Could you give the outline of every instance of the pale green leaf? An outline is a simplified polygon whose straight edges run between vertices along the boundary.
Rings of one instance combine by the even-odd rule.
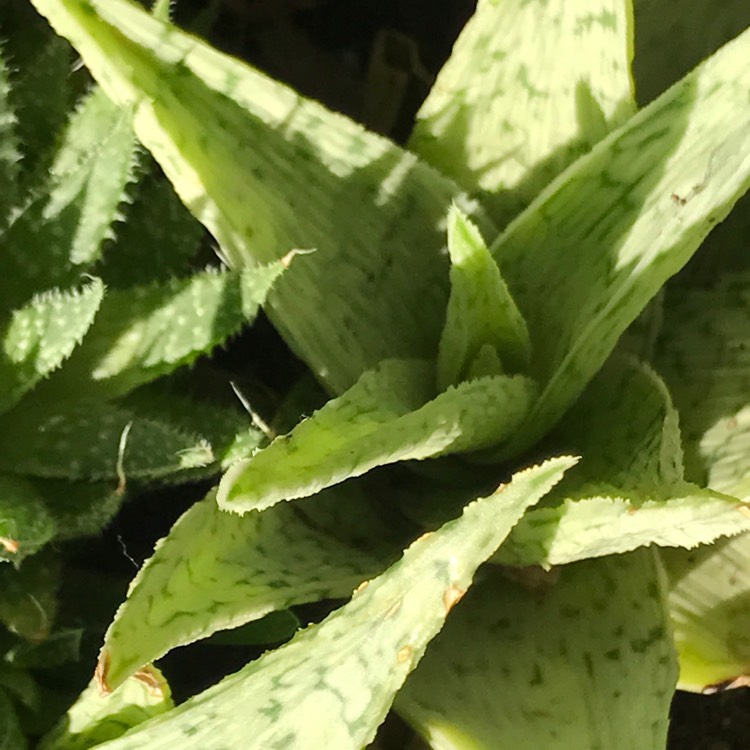
[[[744,498],[750,497],[750,460],[747,448],[750,401],[750,274],[724,274],[705,288],[676,288],[667,291],[661,334],[657,342],[655,364],[669,384],[682,415],[688,477],[718,490]]]
[[[55,535],[56,529],[55,521],[36,486],[25,478],[17,475],[0,473],[0,568],[4,567],[1,563],[9,560],[18,564],[27,556],[35,552],[45,544]]]
[[[530,345],[526,326],[478,229],[461,214],[460,209],[452,206],[448,216],[448,246],[452,264],[450,273],[451,289],[437,363],[437,382],[439,392],[467,378],[468,372],[488,369],[477,365],[478,356],[488,362],[490,356],[484,348],[490,346],[503,368],[489,374],[499,374],[504,371],[521,372],[529,365]]]
[[[573,750],[663,750],[666,743],[669,707],[678,673],[662,589],[663,582],[650,551],[643,551],[565,567],[554,582],[538,591],[528,590],[494,572],[478,583],[459,606],[397,698],[396,709],[438,750]]]
[[[377,578],[359,588],[350,602],[321,623],[297,634],[287,645],[267,654],[203,693],[190,699],[165,717],[150,721],[106,746],[110,750],[148,747],[154,750],[178,745],[186,750],[210,746],[271,748],[284,746],[302,750],[355,750],[367,744],[384,718],[397,690],[421,657],[430,639],[439,631],[449,610],[468,588],[477,567],[498,547],[516,520],[554,484],[574,460],[563,457],[516,475],[510,484],[468,506],[460,518],[413,543],[402,559]]]
[[[20,406],[5,415],[0,425],[0,469],[43,478],[99,480],[108,479],[121,484],[128,478],[179,478],[179,472],[211,464],[214,459],[210,444],[200,436],[187,433],[158,421],[140,417],[124,408],[105,401],[62,403],[54,408],[31,405],[27,408]]]
[[[545,387],[528,420],[506,448],[512,455],[533,443],[554,424],[605,360],[623,331],[670,276],[684,265],[711,229],[750,186],[750,102],[745,94],[750,83],[750,30],[727,45],[669,91],[620,127],[558,177],[501,235],[491,249],[528,325],[533,349],[531,375]]]
[[[403,538],[393,539],[394,534],[353,485],[333,489],[312,498],[302,511],[284,503],[261,513],[251,513],[241,517],[218,510],[214,491],[184,514],[139,572],[106,635],[100,662],[101,681],[114,688],[143,665],[160,657],[173,648],[206,637],[219,630],[233,628],[292,605],[327,598],[348,597],[357,584],[381,571],[400,552]],[[342,515],[349,521],[340,523]]]
[[[309,262],[294,264],[269,299],[268,313],[291,345],[330,389],[342,393],[363,372],[385,359],[435,356],[448,289],[443,226],[448,207],[454,199],[468,206],[456,185],[393,143],[332,112],[173,27],[155,19],[126,0],[34,0],[34,4],[60,33],[72,40],[95,77],[114,100],[135,110],[135,126],[140,140],[156,157],[185,203],[217,239],[231,265],[255,264],[280,258],[294,248],[316,248]],[[492,227],[484,220],[481,229],[490,235]]]
[[[14,311],[10,319],[0,330],[0,412],[6,411],[16,403],[43,378],[59,367],[71,354],[89,330],[100,307],[104,294],[104,287],[100,280],[94,279],[79,291],[49,292],[38,296],[25,306]]]
[[[741,504],[734,498],[690,485],[671,489],[672,497],[652,501],[646,493],[634,493],[620,498],[612,491],[597,497],[591,487],[587,497],[566,500],[560,505],[532,510],[520,523],[492,561],[503,564],[517,566],[540,565],[546,567],[612,554],[625,552],[653,544],[663,547],[678,547],[691,548],[746,531],[750,531],[750,507]]]
[[[680,658],[680,676],[679,685],[681,689],[702,692],[712,692],[729,687],[737,687],[750,684],[750,532],[695,550],[665,550],[661,552],[669,580],[669,600],[675,642]]]
[[[331,401],[287,434],[278,438],[253,456],[232,466],[221,480],[217,496],[220,507],[236,512],[267,508],[279,501],[308,496],[325,487],[365,473],[375,467],[406,460],[419,460],[438,455],[482,449],[497,443],[512,432],[523,418],[535,394],[534,383],[520,376],[498,376],[464,382],[428,401],[434,371],[433,362],[418,360],[388,360],[366,373],[343,395]]]
[[[480,188],[499,225],[503,226],[535,197],[556,175],[634,112],[630,64],[632,56],[633,35],[630,3],[623,0],[594,0],[581,4],[555,0],[480,0],[474,17],[467,23],[419,113],[409,147],[468,189]]]
[[[58,725],[43,740],[39,746],[40,750],[86,750],[117,737],[146,720],[164,713],[173,707],[168,683],[153,665],[127,681],[110,695],[102,696],[92,680]]]
[[[48,399],[57,394],[68,398],[77,392],[88,397],[113,398],[195,361],[201,355],[209,352],[254,319],[269,290],[284,270],[282,261],[265,266],[236,272],[219,273],[209,270],[185,278],[148,286],[112,291],[106,296],[95,321],[85,340],[62,370],[46,386],[45,394]]]

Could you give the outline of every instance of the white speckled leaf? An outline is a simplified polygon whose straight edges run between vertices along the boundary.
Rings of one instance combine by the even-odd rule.
[[[527,421],[506,448],[512,455],[533,443],[557,421],[608,356],[622,332],[670,276],[684,265],[714,225],[721,220],[750,185],[750,102],[746,95],[750,80],[750,33],[749,29],[569,167],[510,225],[491,248],[529,329],[533,350],[531,374],[544,388]]]
[[[14,220],[2,239],[4,272],[0,280],[0,296],[16,307],[30,296],[30,292],[55,286],[65,286],[76,281],[99,255],[104,240],[113,236],[112,225],[119,217],[119,207],[125,196],[125,191],[134,174],[136,147],[131,114],[110,102],[101,90],[95,89],[82,103],[72,117],[62,138],[47,180]]]
[[[53,408],[19,407],[6,414],[0,424],[0,469],[46,478],[98,480],[110,479],[116,483],[123,478],[117,474],[119,465],[127,478],[159,478],[164,480],[185,470],[208,465],[214,460],[210,445],[198,435],[191,435],[164,423],[139,417],[127,409],[102,401],[81,400]]]
[[[558,173],[634,112],[630,67],[633,33],[630,3],[623,0],[595,0],[576,4],[563,0],[480,0],[474,17],[468,22],[420,111],[409,147],[472,191],[479,186],[501,227],[528,204]]]
[[[18,191],[18,163],[20,159],[16,129],[17,121],[9,98],[10,88],[8,70],[3,50],[0,46],[0,228],[4,228],[12,208],[14,207]]]
[[[439,392],[466,379],[484,347],[491,347],[503,369],[491,374],[499,374],[503,371],[518,372],[527,368],[530,353],[528,331],[496,264],[489,252],[479,230],[465,217],[457,207],[453,206],[448,214],[448,246],[451,259],[451,291],[446,314],[446,322],[441,336],[437,365],[437,382]]]
[[[349,391],[332,400],[286,435],[280,437],[253,456],[232,466],[221,480],[217,496],[220,507],[236,512],[267,508],[277,502],[311,495],[325,487],[365,473],[375,467],[402,461],[485,448],[498,442],[513,431],[527,411],[535,393],[534,383],[520,376],[495,376],[464,382],[428,401],[434,376],[434,364],[429,360],[388,360],[363,375]]]
[[[102,303],[104,288],[100,280],[94,279],[80,290],[64,292],[56,291],[37,296],[25,306],[15,311],[0,331],[0,412],[6,411],[16,403],[43,378],[57,368],[67,359],[89,330]]]
[[[406,677],[420,659],[430,639],[439,631],[448,612],[470,585],[476,568],[494,551],[523,512],[549,490],[575,459],[559,458],[515,475],[510,484],[468,506],[461,517],[433,533],[419,538],[387,572],[358,589],[350,602],[319,624],[297,634],[287,645],[273,651],[162,717],[144,723],[120,739],[102,746],[110,750],[151,750],[179,746],[185,750],[227,747],[248,748],[293,747],[297,750],[359,750],[370,741]]]
[[[106,696],[100,694],[94,680],[89,684],[76,701],[68,710],[60,723],[47,734],[39,745],[39,750],[86,750],[117,737],[146,720],[164,713],[173,707],[169,687],[160,672],[151,665],[141,672],[137,678],[131,678],[111,694]]]
[[[350,483],[346,488],[334,488],[311,499],[303,511],[284,503],[261,513],[250,513],[240,518],[217,508],[214,491],[187,511],[157,547],[152,558],[147,561],[130,586],[127,600],[123,603],[107,633],[100,658],[100,681],[113,689],[143,665],[157,659],[175,647],[206,637],[219,630],[234,628],[291,605],[327,598],[347,597],[358,583],[379,573],[401,550],[401,539],[396,540],[384,521]],[[348,527],[338,521],[339,514],[349,517]]]
[[[316,248],[310,262],[292,268],[269,299],[269,313],[290,344],[335,393],[347,389],[361,373],[385,359],[435,356],[447,293],[448,262],[443,253],[445,216],[452,199],[462,200],[457,186],[408,152],[250,68],[169,25],[156,20],[127,0],[34,0],[34,4],[60,33],[71,40],[107,93],[122,105],[135,108],[135,132],[162,165],[183,200],[216,237],[224,254],[233,266],[276,260],[294,248]]]
[[[237,272],[220,273],[208,271],[150,286],[111,291],[105,298],[95,322],[82,346],[78,348],[64,368],[46,385],[55,394],[67,396],[77,393],[87,397],[113,398],[194,361],[239,331],[243,325],[253,320],[271,287],[285,269],[281,261],[269,265]]]
[[[676,646],[680,657],[680,674],[679,687],[685,690],[708,692],[750,684],[750,533],[694,550],[661,550],[669,582],[669,602]]]
[[[533,592],[505,578],[498,572],[488,573],[459,606],[397,698],[396,708],[437,750],[541,750],[661,750],[665,749],[669,708],[675,685],[677,668],[662,589],[663,582],[651,551],[644,550],[564,567],[556,581]]]
[[[4,561],[12,561],[18,565],[24,557],[37,551],[55,535],[56,529],[55,520],[48,510],[37,487],[25,478],[11,473],[1,473],[0,478],[0,564]]]

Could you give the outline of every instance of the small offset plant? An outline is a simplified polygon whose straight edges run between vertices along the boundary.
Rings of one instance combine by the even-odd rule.
[[[94,682],[46,741],[46,748],[363,748],[392,707],[434,748],[664,748],[674,686],[707,692],[745,683],[749,664],[748,388],[744,357],[750,335],[747,262],[731,235],[712,239],[719,261],[710,272],[682,268],[750,186],[750,31],[745,31],[640,110],[632,90],[633,14],[630,2],[480,2],[418,116],[406,150],[220,53],[127,0],[31,0],[59,33],[70,40],[105,93],[131,119],[138,138],[163,168],[186,206],[213,233],[232,272],[277,266],[293,250],[315,250],[294,262],[270,291],[265,309],[285,339],[327,389],[331,400],[302,408],[294,428],[234,457],[217,487],[180,519],[139,573],[105,638]],[[170,711],[153,662],[173,648],[305,602],[350,597],[350,601],[281,646]],[[638,14],[646,34],[657,3],[643,3]]]

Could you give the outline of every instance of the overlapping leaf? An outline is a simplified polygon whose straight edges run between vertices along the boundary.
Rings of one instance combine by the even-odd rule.
[[[187,749],[205,747],[207,743],[251,747],[292,746],[300,750],[326,748],[346,750],[363,747],[373,737],[400,686],[421,657],[429,641],[443,625],[445,617],[470,584],[477,566],[492,553],[527,507],[537,501],[574,461],[563,457],[516,475],[510,484],[468,506],[461,518],[414,542],[398,563],[357,591],[351,602],[320,623],[298,634],[290,643],[264,656],[207,691],[191,699],[162,719],[151,720],[108,745],[113,750],[148,746],[163,747],[177,743]],[[220,717],[221,721],[206,721],[206,717]]]
[[[532,592],[494,572],[478,583],[457,609],[397,698],[396,708],[436,749],[463,750],[595,748],[661,750],[665,748],[669,709],[677,672],[660,577],[652,551],[644,550],[565,567],[555,583]]]
[[[559,0],[542,3],[519,0],[480,0],[474,15],[466,25],[419,113],[409,147],[470,190],[481,189],[497,223],[502,227],[538,194],[557,174],[635,112],[629,66],[632,58],[632,21],[630,4],[619,0],[597,0],[580,5]]]
[[[461,199],[458,187],[410,154],[246,66],[150,16],[126,0],[91,0],[87,3],[36,1],[35,6],[76,46],[92,72],[116,102],[136,109],[135,126],[139,137],[161,164],[185,203],[212,232],[232,265],[253,264],[279,258],[294,248],[315,247],[312,262],[291,269],[270,299],[269,311],[281,331],[323,382],[338,393],[352,384],[361,373],[386,358],[435,356],[447,293],[447,264],[442,253],[442,224],[452,199]]]
[[[491,250],[529,327],[533,351],[531,375],[545,386],[528,420],[504,451],[510,455],[530,445],[553,425],[603,363],[623,331],[670,276],[682,267],[712,228],[750,186],[750,104],[744,94],[750,78],[746,62],[750,49],[750,30],[734,40],[562,173],[496,241]]]
[[[250,458],[231,467],[221,480],[217,496],[220,507],[237,512],[267,508],[279,501],[308,496],[325,487],[362,474],[376,466],[450,453],[478,450],[495,444],[513,432],[527,411],[535,392],[534,383],[521,376],[494,376],[464,382],[429,400],[434,380],[434,364],[429,360],[387,360],[365,374],[343,395],[330,401],[315,414]]]
[[[394,533],[355,486],[332,489],[311,499],[301,511],[287,504],[241,517],[218,510],[214,491],[184,514],[132,582],[128,596],[107,633],[100,661],[101,680],[113,689],[145,663],[155,660],[173,648],[206,637],[218,630],[235,627],[291,605],[326,598],[347,597],[362,580],[378,574],[400,551],[403,538]]]

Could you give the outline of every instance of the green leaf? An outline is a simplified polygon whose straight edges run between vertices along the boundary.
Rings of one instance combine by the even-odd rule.
[[[69,45],[63,40],[51,34],[48,27],[28,3],[11,0],[0,5],[0,36],[3,40],[4,56],[10,70],[11,87],[9,98],[18,121],[16,128],[19,148],[22,153],[19,178],[24,192],[34,189],[47,180],[49,167],[76,94],[84,82],[81,76],[73,75],[73,56]]]
[[[666,743],[669,708],[675,685],[677,670],[659,574],[650,550],[564,567],[557,581],[540,591],[529,591],[495,573],[488,574],[461,603],[397,698],[396,709],[435,747],[444,750],[495,750],[499,748],[561,750],[573,749],[663,750]]]
[[[439,631],[449,610],[468,588],[477,566],[495,550],[517,519],[557,481],[574,459],[560,458],[516,475],[510,484],[467,507],[461,518],[414,542],[398,563],[357,591],[350,602],[321,623],[297,634],[287,645],[265,655],[207,691],[187,701],[162,720],[150,721],[111,744],[111,750],[180,744],[185,749],[213,746],[321,748],[348,750],[366,745],[384,718],[397,690],[421,657],[430,639]],[[214,722],[205,720],[211,716],[222,718]]]
[[[716,13],[715,3],[710,0],[691,0],[682,12],[675,12],[675,6],[668,0],[635,0],[634,5],[636,27],[634,64],[633,68],[639,102],[649,102],[663,92],[703,60],[744,30],[750,25],[750,8],[745,0],[723,0],[720,14]]]
[[[523,427],[506,447],[512,455],[532,444],[554,424],[605,360],[623,331],[670,276],[682,267],[712,228],[750,186],[750,103],[745,95],[750,79],[750,69],[744,64],[750,52],[750,29],[724,48],[562,173],[503,233],[491,249],[528,325],[533,349],[531,375],[545,387]]]
[[[61,33],[73,41],[95,77],[116,102],[134,109],[137,135],[162,166],[185,204],[214,235],[232,267],[278,259],[294,248],[316,248],[312,258],[291,268],[269,300],[268,313],[291,346],[333,392],[341,392],[382,359],[432,357],[436,351],[447,294],[447,260],[442,252],[444,218],[453,199],[468,207],[457,186],[393,143],[299,95],[249,67],[149,15],[126,0],[53,0],[35,0],[34,4]],[[485,219],[481,228],[489,234],[493,229]]]
[[[188,434],[158,421],[140,418],[128,410],[106,402],[81,400],[68,404],[62,403],[55,409],[20,406],[6,414],[0,425],[0,468],[36,477],[72,480],[84,479],[89,480],[109,479],[122,482],[127,478],[168,479],[182,471],[210,465],[215,460],[210,446],[201,436]]]
[[[177,197],[170,183],[153,166],[141,179],[134,191],[132,204],[123,208],[125,221],[119,229],[115,241],[105,246],[103,256],[95,270],[110,288],[122,289],[130,287],[152,285],[157,282],[165,282],[175,277],[187,275],[191,271],[190,262],[197,252],[203,237],[203,228],[190,214]]]
[[[750,680],[750,542],[750,533],[745,533],[733,539],[723,540],[715,545],[701,547],[695,550],[665,550],[661,552],[669,582],[669,600],[675,642],[680,658],[680,677],[678,685],[681,689],[708,693],[727,688],[747,685]]]
[[[0,47],[0,227],[4,228],[17,199],[18,189],[18,177],[20,154],[16,130],[17,120],[9,97],[10,89],[8,70],[2,47]]]
[[[750,274],[726,273],[706,288],[681,288],[667,291],[662,328],[656,347],[655,364],[668,382],[681,413],[685,436],[686,470],[691,479],[739,497],[750,498],[750,460],[746,451],[750,402],[750,355]]]
[[[25,750],[28,746],[24,736],[14,707],[5,690],[0,689],[0,747],[7,748],[10,750]]]
[[[113,398],[195,361],[202,354],[207,353],[239,331],[244,324],[253,320],[269,290],[285,269],[282,262],[237,272],[218,273],[211,270],[156,285],[111,291],[105,299],[95,322],[85,340],[66,365],[47,386],[50,390],[44,394],[50,400],[56,395],[67,398],[79,392],[89,398]]]
[[[333,488],[309,500],[302,512],[285,503],[260,513],[250,513],[241,517],[221,511],[215,503],[215,491],[189,509],[156,548],[154,556],[143,565],[107,633],[100,660],[100,680],[113,688],[143,665],[161,657],[171,649],[208,636],[221,629],[233,628],[292,605],[327,598],[347,597],[358,583],[380,572],[400,551],[401,539],[393,540],[393,532],[351,483],[345,488]]]
[[[12,633],[36,643],[48,638],[53,625],[57,607],[57,591],[60,581],[60,560],[56,554],[46,551],[28,558],[18,568],[7,565],[0,565],[0,621]],[[6,654],[6,660],[12,661]],[[26,666],[20,662],[17,666]]]
[[[308,496],[323,488],[362,474],[375,467],[406,460],[418,460],[443,454],[481,449],[494,444],[512,432],[522,419],[534,395],[534,383],[520,376],[495,376],[463,383],[427,401],[433,374],[433,362],[389,360],[363,375],[349,391],[325,405],[311,417],[248,459],[232,466],[221,480],[217,496],[220,507],[236,512],[267,508],[279,501]]]
[[[110,482],[70,482],[62,480],[36,478],[30,481],[44,500],[49,514],[53,517],[55,525],[55,538],[60,541],[98,534],[114,517],[120,508],[125,498],[125,492]]]
[[[20,400],[23,395],[62,364],[67,359],[89,330],[100,307],[104,294],[104,287],[100,280],[94,279],[81,290],[63,292],[55,291],[38,295],[24,307],[14,311],[11,318],[0,331],[0,340],[2,347],[0,354],[0,413],[6,411]]]
[[[749,508],[731,497],[693,486],[673,489],[674,495],[665,499],[649,500],[648,495],[619,497],[614,492],[565,500],[557,506],[534,509],[519,524],[493,560],[504,565],[523,566],[540,565],[546,567],[612,554],[628,552],[642,546],[678,547],[693,548],[700,544],[708,544],[722,537],[734,535],[750,530]]]
[[[173,707],[168,684],[159,671],[150,666],[109,695],[101,696],[93,680],[69,710],[61,722],[44,739],[40,745],[40,750],[85,750],[116,738],[150,718],[161,715]]]
[[[448,215],[448,246],[451,257],[451,290],[444,329],[441,337],[437,365],[437,381],[439,392],[463,380],[479,358],[485,346],[494,351],[503,369],[490,374],[499,374],[504,370],[519,372],[527,368],[530,354],[528,331],[494,260],[490,254],[477,228],[463,216],[458,208],[453,206]]]
[[[125,190],[133,175],[136,145],[131,122],[133,117],[112,104],[100,90],[95,90],[82,103],[69,122],[46,184],[24,208],[5,233],[3,244],[6,273],[0,281],[0,289],[10,305],[16,306],[29,295],[29,290],[69,284],[98,257],[104,240],[112,236],[111,225],[120,217],[119,207],[125,196]]]
[[[596,0],[583,4],[480,0],[475,14],[466,25],[418,115],[409,147],[468,189],[479,187],[499,226],[503,226],[521,210],[564,168],[592,147],[614,127],[623,123],[635,110],[630,72],[633,37],[630,3],[619,0]]]
[[[57,530],[54,519],[48,510],[36,486],[21,476],[0,473],[0,562],[10,560],[18,564],[27,556],[34,553],[51,539]],[[0,571],[4,567],[0,563]]]

